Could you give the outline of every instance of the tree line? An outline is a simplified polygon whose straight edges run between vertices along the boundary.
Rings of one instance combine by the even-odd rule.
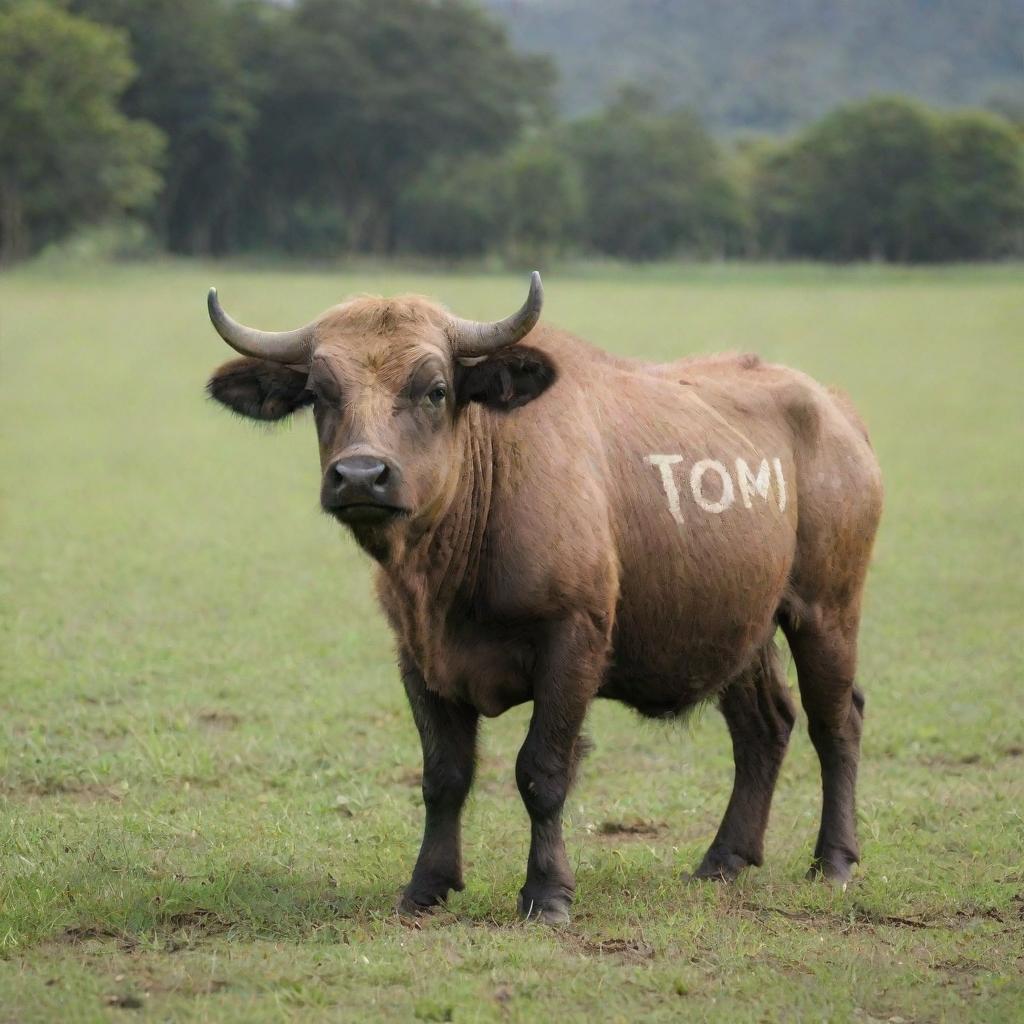
[[[790,138],[717,140],[690,109],[664,109],[653,95],[627,87],[596,115],[560,121],[554,103],[556,72],[549,60],[514,51],[501,25],[468,0],[300,0],[287,6],[259,0],[0,0],[0,260],[12,263],[91,224],[134,220],[161,249],[194,256],[263,251],[322,257],[353,253],[534,262],[568,254],[639,260],[724,257],[926,261],[1024,256],[1024,173],[1022,124],[988,111],[939,112],[895,96],[844,105]]]

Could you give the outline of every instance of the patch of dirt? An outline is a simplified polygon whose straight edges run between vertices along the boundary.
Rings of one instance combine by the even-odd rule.
[[[983,755],[976,752],[956,756],[943,753],[931,754],[924,754],[918,758],[919,763],[930,766],[950,767],[971,766],[982,763]],[[1000,751],[994,751],[996,757],[1015,758],[1024,756],[1024,746],[1013,744]]]
[[[410,769],[403,772],[394,780],[397,784],[417,788],[421,787],[422,781],[422,773],[420,770]]]
[[[103,696],[99,696],[91,694],[82,694],[78,697],[82,702],[94,706],[113,707],[124,703],[124,698],[119,696],[113,696],[109,695]]]
[[[754,914],[771,913],[779,915],[791,920],[806,921],[810,921],[815,920],[815,915],[805,911],[791,911],[776,907],[768,906],[762,906],[748,902],[741,904],[741,908]]]
[[[147,996],[160,995],[209,996],[227,989],[230,985],[225,979],[219,978],[196,979],[189,977],[168,977],[155,966],[146,965],[135,979],[136,987]],[[122,977],[117,977],[114,981],[121,981]]]
[[[138,1009],[152,996],[176,995],[191,997],[200,997],[213,995],[228,988],[230,982],[220,977],[195,977],[170,968],[166,961],[162,962],[152,959],[152,955],[143,953],[131,959],[122,969],[125,973],[118,973],[112,977],[111,994],[106,997],[106,1005],[126,1009]]]
[[[1004,919],[1000,913],[994,908],[985,908],[974,906],[967,906],[957,910],[955,915],[956,921],[963,922],[984,919],[993,920],[1000,923],[1004,923]]]
[[[67,779],[26,782],[18,784],[0,783],[0,795],[14,797],[41,799],[45,798],[64,797],[73,799],[77,802],[88,803],[104,800],[122,801],[127,792],[121,786]]]
[[[924,754],[917,758],[919,763],[930,767],[941,767],[946,768],[969,767],[980,763],[983,757],[977,753],[969,753],[956,756],[943,753],[936,754]]]
[[[106,1005],[113,1007],[124,1009],[140,1009],[144,1007],[144,1001],[139,997],[133,994],[128,993],[108,995],[105,1000]]]
[[[668,826],[664,823],[638,819],[626,822],[607,820],[598,825],[595,834],[604,837],[641,836],[657,836]]]
[[[103,943],[114,942],[122,950],[128,952],[134,951],[138,946],[138,941],[134,937],[108,929],[92,926],[73,926],[63,930],[51,940],[62,945],[82,946],[93,943]]]
[[[911,918],[893,915],[872,915],[862,914],[857,919],[869,924],[877,924],[916,929],[928,929],[936,926],[934,923],[915,918]]]
[[[459,924],[459,918],[442,904],[427,908],[424,908],[416,914],[401,913],[396,909],[395,913],[399,924],[405,929],[419,931]]]
[[[191,910],[178,912],[168,916],[159,923],[164,926],[183,931],[187,930],[200,931],[205,936],[219,934],[230,930],[232,924],[215,911],[204,908],[196,908]]]
[[[190,910],[169,915],[164,922],[174,927],[202,927],[209,921],[221,921],[219,915],[214,911],[203,908],[197,908]]]
[[[210,995],[228,988],[229,984],[226,980],[214,978],[207,981],[198,986],[193,986],[191,990],[194,994],[203,995]]]
[[[782,908],[745,902],[740,905],[742,910],[758,916],[774,914],[815,927],[837,928],[841,932],[882,927],[891,927],[917,930],[940,929],[957,930],[967,928],[971,923],[986,920],[1007,924],[1006,919],[999,911],[991,907],[965,906],[953,911],[952,916],[930,917],[883,914],[857,907],[846,914],[836,914],[825,911],[814,913],[803,911],[792,911]],[[1024,919],[1024,907],[1022,907],[1022,919]]]
[[[214,709],[200,712],[196,717],[196,721],[201,725],[211,729],[228,730],[236,728],[242,721],[242,717],[233,712]]]
[[[983,972],[998,972],[997,968],[961,958],[935,962],[929,966],[932,970],[946,974],[971,976]]]
[[[614,956],[628,962],[640,962],[651,960],[656,956],[652,946],[642,939],[611,938],[597,941],[578,936],[567,936],[567,944],[576,947],[582,955],[592,957]]]
[[[231,929],[233,924],[215,911],[204,908],[195,908],[190,910],[176,912],[158,920],[155,924],[157,931],[176,933],[199,932],[205,937],[224,933]],[[95,941],[102,942],[116,942],[122,950],[133,951],[139,947],[139,940],[130,934],[98,926],[80,925],[67,928],[54,937],[54,941],[61,944],[78,945]],[[167,950],[173,953],[192,944],[188,941],[179,941],[174,938],[167,938]]]
[[[200,908],[174,914],[159,923],[159,927],[167,930],[171,933],[164,939],[164,950],[170,954],[193,948],[198,941],[229,932],[233,925],[213,911]]]
[[[511,1001],[513,997],[513,991],[508,985],[499,985],[495,990],[493,994],[494,1000],[503,1006]]]
[[[88,926],[73,926],[66,929],[57,936],[57,941],[69,944],[74,944],[93,939],[101,939],[118,938],[117,933],[105,929]]]
[[[790,920],[822,926],[827,925],[832,926],[838,924],[841,930],[879,926],[899,927],[917,929],[926,929],[938,926],[934,922],[902,916],[877,914],[861,910],[855,910],[852,921],[845,915],[838,917],[827,912],[815,913],[804,911],[791,911],[779,907],[758,905],[750,902],[741,903],[742,909],[756,915],[768,913],[782,916]]]
[[[858,1021],[862,1021],[866,1024],[915,1024],[914,1020],[903,1017],[897,1014],[891,1014],[886,1010],[882,1010],[874,1012],[870,1011],[858,1006],[853,1011],[854,1018]]]

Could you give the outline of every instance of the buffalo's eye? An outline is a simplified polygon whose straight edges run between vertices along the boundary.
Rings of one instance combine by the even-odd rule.
[[[447,389],[446,385],[442,383],[434,386],[427,394],[427,399],[430,404],[436,407],[441,406],[445,401],[447,394]]]

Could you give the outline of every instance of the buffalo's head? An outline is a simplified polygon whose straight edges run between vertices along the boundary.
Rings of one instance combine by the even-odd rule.
[[[207,297],[210,317],[221,338],[245,357],[221,365],[207,384],[211,397],[246,417],[277,421],[306,406],[312,406],[318,436],[322,477],[320,498],[323,509],[351,527],[365,542],[402,522],[427,520],[444,511],[456,490],[466,450],[466,408],[472,401],[505,411],[532,400],[554,382],[554,367],[543,353],[520,343],[538,322],[542,303],[541,277],[534,272],[526,301],[519,311],[502,321],[483,323],[459,319],[429,300],[416,296],[387,299],[363,296],[336,306],[298,330],[275,333],[246,328],[224,313],[214,288]]]

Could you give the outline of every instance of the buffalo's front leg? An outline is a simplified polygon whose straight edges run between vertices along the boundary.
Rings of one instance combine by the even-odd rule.
[[[460,824],[461,812],[472,783],[475,764],[478,713],[472,708],[443,698],[428,690],[422,676],[407,658],[402,658],[403,680],[421,740],[423,759],[422,791],[425,808],[425,827],[420,851],[411,878],[400,899],[400,912],[414,914],[444,901],[451,890],[461,891],[464,887],[462,873]]]
[[[580,732],[589,702],[597,689],[605,657],[606,641],[587,616],[580,615],[552,625],[537,666],[534,684],[534,709],[528,733],[516,762],[516,782],[531,820],[531,842],[525,882],[519,897],[519,914],[551,924],[567,924],[576,882],[566,855],[562,832],[562,808],[574,777],[581,750]]]

